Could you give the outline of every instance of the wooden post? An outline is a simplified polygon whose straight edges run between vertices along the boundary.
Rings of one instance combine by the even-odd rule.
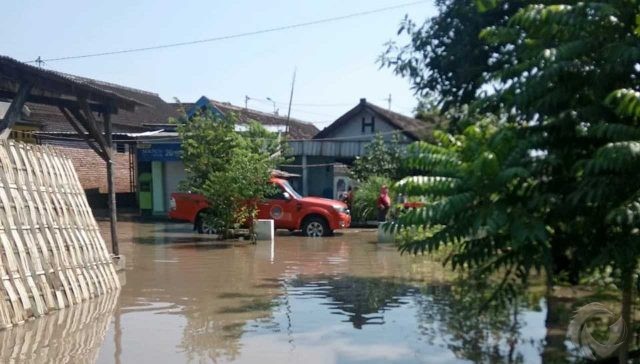
[[[116,257],[120,256],[117,235],[117,220],[116,199],[114,181],[114,165],[112,145],[112,131],[110,113],[104,113],[104,131],[108,150],[106,150],[108,156],[107,165],[108,198],[110,214],[112,249],[112,254]]]
[[[6,140],[8,137],[14,124],[20,119],[22,108],[27,99],[32,88],[33,84],[23,81],[20,85],[18,90],[9,107],[4,117],[0,122],[0,140]]]

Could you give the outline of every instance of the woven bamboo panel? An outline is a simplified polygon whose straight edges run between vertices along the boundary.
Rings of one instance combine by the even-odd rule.
[[[0,281],[0,329],[21,323],[28,318],[41,316],[53,310],[61,309],[104,294],[119,287],[119,281],[109,254],[70,160],[51,148],[8,141],[0,141]]]
[[[118,296],[117,292],[113,291],[82,304],[73,306],[64,310],[58,311],[40,319],[31,321],[8,330],[0,331],[0,363],[91,363],[96,362],[116,307]]]

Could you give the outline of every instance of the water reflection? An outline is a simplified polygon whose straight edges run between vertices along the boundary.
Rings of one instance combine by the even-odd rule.
[[[355,329],[362,329],[363,325],[381,325],[385,323],[384,316],[385,311],[407,303],[407,299],[419,291],[414,287],[405,283],[379,278],[345,276],[321,277],[299,276],[288,283],[293,288],[287,292],[289,296],[322,298],[326,300],[326,304],[334,313],[347,316],[346,322],[351,322]]]
[[[441,287],[427,287],[422,289],[420,294],[415,296],[419,307],[417,316],[420,334],[428,341],[441,340],[456,358],[485,363],[511,363],[534,362],[540,359],[539,353],[544,344],[544,322],[546,315],[543,301],[535,297],[530,300],[515,302],[505,307],[497,305],[486,306],[488,294],[484,287],[472,292],[465,281],[457,281],[454,285]]]
[[[393,247],[374,244],[375,232],[349,233],[325,239],[309,239],[297,236],[277,236],[275,246],[262,242],[256,245],[221,243],[191,233],[189,226],[155,224],[120,223],[121,252],[127,257],[127,283],[123,288],[110,325],[108,317],[92,321],[87,330],[94,324],[106,328],[106,340],[96,339],[86,350],[86,361],[103,363],[122,362],[301,362],[310,363],[393,362],[406,363],[423,362],[541,362],[550,336],[545,326],[546,312],[544,302],[538,294],[503,310],[488,311],[480,305],[486,295],[478,284],[464,281],[458,282],[440,264],[423,257],[401,256]],[[44,358],[51,349],[37,344],[33,349],[25,349],[35,358]],[[1,336],[2,350],[13,343],[5,340],[34,341],[17,335]],[[71,326],[84,320],[66,317],[61,319],[61,326]],[[559,355],[553,358],[567,359],[564,344],[558,335]],[[69,350],[78,345],[71,336],[67,336],[59,342],[69,342]]]
[[[76,362],[90,363],[95,362],[105,337],[118,297],[119,291],[112,291],[104,295],[27,322],[25,324],[0,331],[0,362],[42,363],[49,362],[53,363]]]

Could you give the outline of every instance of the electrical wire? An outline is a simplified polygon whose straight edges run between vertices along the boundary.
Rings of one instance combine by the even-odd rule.
[[[336,107],[353,106],[353,103],[291,103],[292,106],[315,107]],[[269,100],[260,98],[248,97],[249,100],[253,100],[264,103],[268,103],[272,104],[274,103],[280,105],[288,106],[289,104],[288,102],[273,100]]]
[[[49,62],[96,57],[104,56],[139,52],[162,49],[214,42],[274,32],[310,26],[327,23],[379,13],[412,6],[429,2],[431,1],[422,0],[395,5],[366,11],[358,12],[334,17],[326,18],[305,22],[269,28],[253,31],[189,41],[164,44],[153,46],[126,49],[70,56],[42,59],[40,57],[36,60],[26,62],[26,63]]]

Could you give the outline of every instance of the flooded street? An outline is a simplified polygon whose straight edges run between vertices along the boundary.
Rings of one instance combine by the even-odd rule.
[[[402,363],[427,362],[449,363],[466,362],[540,362],[546,333],[544,324],[546,313],[542,299],[535,299],[514,316],[508,314],[490,319],[478,317],[475,298],[461,300],[449,274],[437,263],[422,257],[401,256],[394,247],[375,244],[376,232],[352,230],[322,239],[277,235],[274,247],[268,241],[255,244],[219,242],[191,233],[188,225],[120,222],[121,251],[126,257],[125,283],[121,291],[0,333],[0,358],[2,362],[14,359],[30,362],[165,363],[196,362],[256,362],[271,363],[290,362],[321,363],[387,362]],[[101,224],[106,235],[107,224]]]

